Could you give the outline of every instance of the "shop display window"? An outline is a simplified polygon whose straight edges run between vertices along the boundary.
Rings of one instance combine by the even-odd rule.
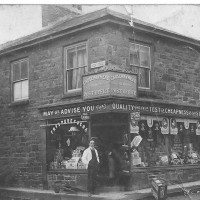
[[[85,149],[88,145],[88,125],[87,121],[83,121],[79,118],[68,118],[66,119],[52,120],[48,122],[47,135],[47,160],[48,168],[49,170],[56,169],[85,169],[85,167],[81,160],[82,154]]]
[[[175,165],[182,164],[180,165],[187,164],[195,164],[199,163],[199,136],[196,135],[196,125],[197,124],[193,123],[187,125],[183,122],[177,122],[177,130],[178,130],[177,134],[173,135],[171,135],[171,162],[170,164]]]
[[[137,124],[139,128],[138,133],[131,133],[131,142],[136,136],[140,135],[142,139],[140,143],[137,147],[133,146],[131,152],[131,163],[133,167],[143,167],[160,166],[177,165],[196,164],[200,164],[200,158],[199,154],[200,150],[199,146],[200,142],[200,136],[196,134],[197,127],[196,123],[189,123],[185,120],[180,120],[176,121],[176,119],[166,119],[162,118],[164,119],[153,120],[152,119],[150,123],[147,119],[143,120],[139,120]]]
[[[128,133],[128,128],[127,124],[128,118],[128,114],[122,114],[110,113],[108,114],[104,114],[94,115],[91,119],[91,137],[95,140],[100,159],[100,173],[103,175],[109,175],[112,164],[112,157],[115,157],[119,162],[116,166],[121,168],[117,171],[128,170],[130,166],[135,167],[143,167],[166,166],[178,165],[199,164],[200,162],[200,127],[195,120],[190,120],[190,122],[184,119],[164,118],[160,117],[144,117],[137,121],[132,120],[130,123],[132,127],[130,130],[130,136]],[[81,159],[83,151],[88,147],[88,122],[83,120],[79,117],[73,117],[71,118],[49,120],[47,126],[47,162],[49,170],[62,169],[84,169],[87,167],[82,163]]]

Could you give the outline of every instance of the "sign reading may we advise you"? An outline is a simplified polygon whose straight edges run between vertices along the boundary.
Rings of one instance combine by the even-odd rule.
[[[106,71],[108,72],[103,72],[101,73],[83,76],[83,100],[98,98],[103,97],[107,97],[114,96],[121,97],[136,98],[137,96],[137,75],[135,74],[121,73],[123,72]]]

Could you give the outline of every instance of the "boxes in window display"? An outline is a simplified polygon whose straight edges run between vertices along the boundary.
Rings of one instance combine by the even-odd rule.
[[[132,163],[134,166],[137,165],[141,165],[141,157],[139,156],[139,152],[136,150],[134,150],[131,154],[132,159],[131,157]]]
[[[72,157],[71,159],[67,161],[63,161],[63,163],[62,163],[65,167],[67,169],[77,169],[78,162],[80,158],[78,157]]]
[[[71,158],[71,159],[67,161],[63,161],[63,165],[64,165],[66,169],[86,169],[86,165],[82,163],[82,162],[81,158],[77,157],[75,157]]]
[[[80,159],[77,165],[77,168],[80,169],[86,169],[86,165],[83,163],[81,159]]]
[[[83,164],[81,158],[83,150],[84,152],[85,147],[80,146],[78,147],[74,150],[72,154],[72,158],[69,160],[65,161],[64,160],[62,164],[64,165],[66,169],[86,169],[86,165]]]

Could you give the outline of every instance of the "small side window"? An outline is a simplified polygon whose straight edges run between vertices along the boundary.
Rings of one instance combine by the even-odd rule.
[[[12,74],[12,90],[13,100],[14,102],[22,100],[27,100],[29,97],[29,89],[28,72],[28,61],[27,59],[23,59],[15,62],[11,64]]]

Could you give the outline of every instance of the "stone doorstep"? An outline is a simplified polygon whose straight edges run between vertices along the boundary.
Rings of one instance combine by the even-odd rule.
[[[64,200],[68,199],[77,200],[81,198],[82,200],[90,198],[91,199],[96,199],[100,200],[100,199],[104,200],[107,199],[112,200],[117,199],[122,200],[122,199],[126,200],[130,199],[139,200],[144,200],[148,198],[148,197],[152,197],[151,188],[144,189],[132,191],[125,191],[127,192],[121,191],[118,192],[114,191],[110,191],[102,193],[101,192],[98,194],[91,197],[90,196],[89,198],[87,193],[73,193],[75,194],[67,193],[55,193],[54,191],[48,190],[44,190],[24,188],[6,188],[0,187],[0,194],[3,190],[5,192],[7,189],[7,192],[10,191],[10,194],[14,194],[18,195],[22,197],[34,197],[38,199],[36,200],[42,200],[46,199],[51,200]],[[183,190],[180,188],[183,187],[188,191],[190,190],[196,192],[196,191],[200,191],[200,181],[195,181],[197,182],[192,182],[168,186],[168,196],[170,197],[183,194]],[[27,195],[22,195],[22,194],[26,194]]]

